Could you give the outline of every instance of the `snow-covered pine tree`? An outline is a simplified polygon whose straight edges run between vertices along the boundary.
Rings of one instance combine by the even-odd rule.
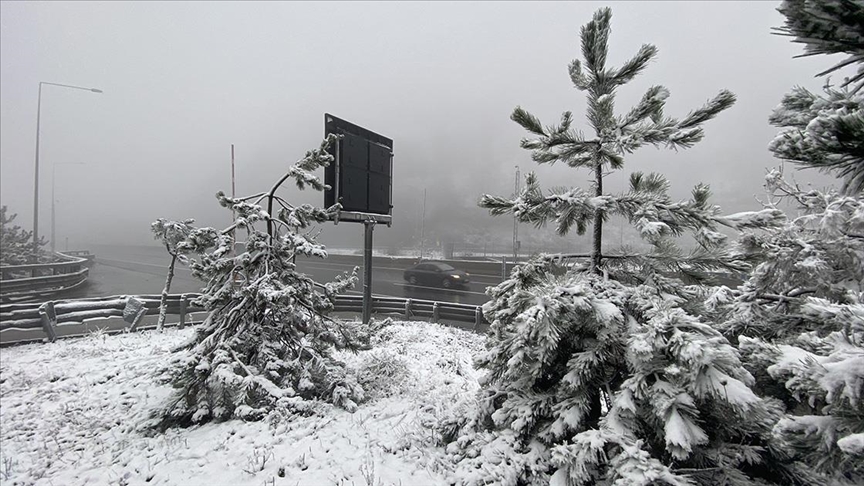
[[[566,111],[558,125],[544,127],[537,118],[518,107],[511,117],[536,137],[521,141],[538,163],[562,162],[571,167],[590,169],[594,175],[594,191],[560,187],[544,195],[534,174],[528,174],[525,190],[514,200],[484,195],[480,203],[494,215],[512,213],[521,221],[541,225],[554,221],[559,234],[584,233],[593,225],[593,256],[587,269],[564,264],[546,255],[515,268],[509,279],[492,289],[483,313],[492,324],[487,353],[477,361],[486,371],[474,418],[446,420],[440,429],[468,484],[643,485],[725,485],[814,484],[773,449],[770,432],[779,412],[751,392],[752,376],[741,366],[736,349],[699,316],[703,288],[684,281],[704,281],[717,269],[741,270],[744,265],[724,249],[718,225],[742,227],[764,220],[774,221],[778,212],[770,210],[720,217],[718,208],[708,203],[709,187],[697,185],[688,201],[673,201],[663,176],[634,173],[630,178],[630,190],[623,194],[606,194],[602,184],[607,172],[623,169],[624,156],[646,145],[686,149],[703,138],[702,124],[733,104],[734,96],[727,90],[680,120],[662,114],[668,91],[660,85],[649,89],[637,106],[620,116],[613,114],[615,91],[642,71],[656,54],[654,46],[644,45],[634,57],[618,68],[606,67],[611,10],[601,8],[581,31],[583,60],[570,63],[570,77],[577,88],[588,93],[588,120],[596,135],[591,140],[571,127],[572,115]],[[602,255],[602,222],[613,213],[628,218],[654,250],[645,254]],[[688,232],[698,244],[694,251],[683,252],[672,240]]]
[[[342,363],[332,357],[333,348],[353,348],[358,344],[351,325],[331,319],[326,314],[333,309],[333,297],[355,284],[356,273],[341,276],[331,283],[319,284],[297,270],[293,261],[296,255],[326,258],[326,249],[316,241],[310,225],[327,221],[339,206],[322,209],[309,205],[293,206],[275,192],[290,177],[301,190],[307,186],[320,191],[325,187],[313,173],[333,160],[326,150],[337,138],[330,134],[321,145],[292,166],[268,192],[234,199],[218,193],[219,204],[235,211],[235,223],[221,232],[207,227],[192,231],[184,244],[190,250],[202,254],[201,261],[189,262],[194,274],[207,283],[200,301],[209,311],[209,316],[196,330],[195,337],[178,349],[179,353],[168,372],[176,390],[161,415],[161,426],[234,418],[259,419],[275,406],[293,407],[305,399],[322,399],[351,410],[363,396],[363,389],[345,376]],[[234,232],[245,232],[245,251],[233,256]],[[242,275],[243,283],[234,284],[234,274]]]
[[[842,330],[843,326],[831,319],[817,320],[796,310],[810,297],[840,304],[855,304],[864,285],[864,201],[859,197],[848,196],[834,191],[803,190],[785,179],[782,170],[770,170],[766,178],[767,198],[764,204],[769,210],[777,210],[783,201],[796,204],[799,215],[778,226],[764,227],[756,225],[746,229],[739,241],[739,252],[755,264],[746,281],[734,292],[724,288],[711,297],[713,303],[727,303],[726,316],[719,330],[734,339],[741,335],[762,337],[771,340],[783,340],[813,331],[829,332]]]
[[[857,74],[847,78],[838,89],[826,84],[824,95],[815,94],[799,86],[784,97],[781,105],[775,110],[770,119],[773,125],[784,129],[770,147],[777,157],[793,162],[801,166],[834,173],[844,180],[844,191],[853,195],[864,190],[864,109],[862,105],[864,81],[864,0],[785,0],[778,10],[786,16],[785,26],[778,29],[781,34],[794,37],[794,41],[805,44],[803,56],[846,53],[848,57],[817,76],[827,75],[848,66],[857,67]]]
[[[805,190],[785,179],[781,170],[772,170],[766,178],[767,209],[775,209],[785,200],[798,210],[783,226],[745,233],[740,242],[742,250],[756,264],[751,274],[737,292],[719,292],[712,301],[726,314],[720,328],[731,340],[737,338],[745,365],[755,376],[759,393],[779,399],[785,406],[785,414],[774,429],[781,450],[836,484],[864,484],[864,191],[864,165],[862,161],[864,114],[861,94],[826,88],[826,97],[819,97],[796,87],[773,113],[770,122],[785,129],[768,145],[776,157],[808,167],[840,168],[838,175],[844,178],[844,192]],[[864,61],[861,40],[864,36],[864,10],[860,1],[784,2],[781,12],[787,15],[787,28],[796,30],[797,41],[806,43],[805,53],[832,53],[855,47],[848,40],[858,38],[857,54],[845,64]],[[825,39],[836,39],[836,44],[826,43]]]
[[[167,299],[174,275],[174,271],[177,260],[184,264],[189,263],[186,254],[194,248],[186,242],[191,233],[196,229],[193,224],[195,219],[189,219],[182,221],[175,221],[159,218],[151,224],[151,230],[154,234],[154,238],[163,244],[171,258],[169,263],[166,281],[161,294],[160,303],[160,311],[157,323],[157,330],[162,331],[165,322],[167,311]]]
[[[779,399],[785,406],[786,414],[775,427],[775,433],[788,454],[839,484],[861,484],[864,480],[864,199],[828,191],[803,190],[784,180],[780,170],[769,172],[767,185],[772,195],[792,200],[799,205],[799,215],[780,228],[746,234],[741,239],[742,250],[757,264],[749,278],[736,292],[722,291],[712,300],[727,303],[719,307],[726,313],[719,329],[731,339],[737,339],[746,366],[757,379],[756,389],[763,395]]]
[[[8,209],[4,204],[0,209],[0,262],[4,265],[22,265],[37,262],[46,261],[46,255],[41,250],[37,253],[34,253],[34,246],[32,240],[33,232],[23,230],[20,226],[12,224],[18,215],[16,214],[7,215]],[[41,237],[38,246],[41,247],[47,244],[47,241]]]

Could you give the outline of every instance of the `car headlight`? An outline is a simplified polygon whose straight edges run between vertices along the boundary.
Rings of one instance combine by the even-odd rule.
[[[453,275],[452,278],[456,279],[460,279],[461,277],[458,275]]]

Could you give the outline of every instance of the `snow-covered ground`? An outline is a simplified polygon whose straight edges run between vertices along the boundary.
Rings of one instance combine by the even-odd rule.
[[[413,486],[450,484],[452,465],[443,449],[432,444],[435,419],[476,393],[478,373],[472,366],[473,357],[482,349],[483,336],[423,322],[395,322],[378,332],[374,349],[356,354],[339,354],[366,388],[368,399],[354,414],[323,404],[315,404],[304,418],[275,412],[262,422],[229,421],[155,433],[146,427],[151,414],[171,392],[160,372],[172,346],[189,337],[190,329],[108,336],[96,334],[86,338],[3,349],[0,358],[0,482],[5,485],[296,485]]]

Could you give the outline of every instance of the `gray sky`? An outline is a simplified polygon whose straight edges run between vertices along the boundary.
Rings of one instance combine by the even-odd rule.
[[[33,173],[38,82],[43,81],[101,88],[104,94],[45,86],[42,98],[40,233],[49,236],[52,170],[56,175],[58,249],[67,236],[71,247],[84,247],[90,242],[136,244],[150,242],[149,223],[156,218],[195,218],[201,225],[228,226],[231,216],[212,197],[218,189],[230,192],[230,144],[235,144],[238,195],[267,190],[289,164],[321,141],[325,111],[394,139],[394,227],[376,230],[376,247],[408,242],[418,229],[425,187],[427,193],[426,229],[439,235],[495,232],[508,236],[513,219],[490,217],[475,205],[481,193],[511,195],[516,165],[538,173],[542,185],[585,185],[589,174],[560,166],[538,166],[518,144],[525,132],[508,118],[517,104],[549,123],[571,109],[579,127],[584,127],[584,97],[569,82],[567,63],[580,55],[578,31],[598,7],[609,4],[613,10],[609,63],[617,66],[646,42],[659,47],[659,57],[637,80],[619,90],[618,111],[627,110],[650,85],[663,84],[672,91],[665,113],[681,117],[726,87],[738,95],[737,105],[706,125],[706,139],[695,148],[677,153],[648,147],[627,159],[624,171],[608,178],[607,187],[622,189],[630,171],[662,171],[671,179],[675,196],[685,197],[697,181],[710,183],[717,203],[730,213],[755,208],[765,169],[778,163],[765,148],[777,130],[766,123],[771,110],[794,84],[817,90],[825,83],[813,75],[833,64],[828,57],[793,59],[803,48],[769,32],[784,21],[775,2],[363,3],[192,2],[30,3],[3,1],[0,12],[0,195],[25,228],[32,225]],[[361,225],[325,226],[322,241],[333,246],[362,245]],[[322,193],[287,190],[288,200],[323,204]],[[822,186],[833,179],[811,171],[795,173],[798,180]]]

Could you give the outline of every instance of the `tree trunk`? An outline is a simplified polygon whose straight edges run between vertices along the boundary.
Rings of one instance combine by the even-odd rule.
[[[598,428],[603,415],[601,402],[602,398],[600,392],[597,393],[590,396],[590,407],[587,415],[587,426],[590,428]]]
[[[178,256],[172,252],[172,258],[169,267],[165,285],[161,295],[159,316],[157,324],[157,331],[162,331],[166,319],[167,309],[167,300],[171,284],[174,274],[174,269],[177,257]]]
[[[591,265],[591,271],[595,273],[600,273],[601,258],[602,232],[603,214],[601,210],[596,210],[593,225],[593,235]],[[599,160],[595,167],[595,196],[603,196],[602,176],[602,164]]]

